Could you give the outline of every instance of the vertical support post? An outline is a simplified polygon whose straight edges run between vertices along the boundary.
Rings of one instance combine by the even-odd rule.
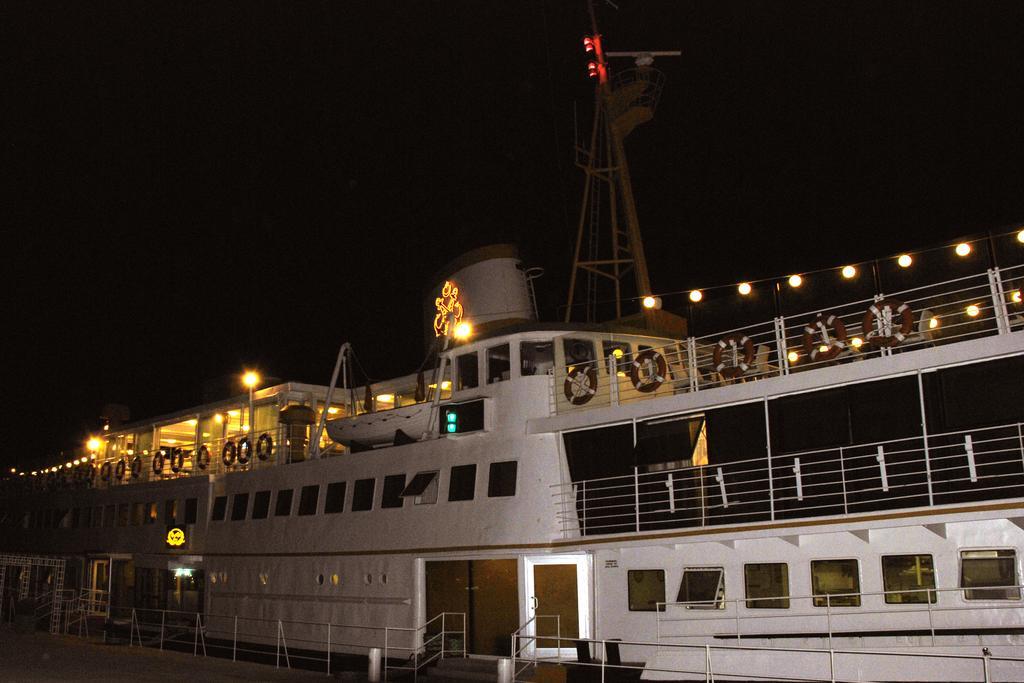
[[[383,676],[385,682],[387,679],[387,661],[389,645],[389,628],[385,626],[384,633],[384,639],[383,662]]]
[[[715,479],[719,486],[723,507],[728,508],[729,506],[722,467],[717,467],[716,472]]]
[[[830,679],[831,683],[836,683],[835,664],[835,654],[834,650],[830,646],[829,653]]]
[[[833,647],[832,636],[831,603],[831,598],[830,594],[826,594],[826,614],[827,618],[828,640],[829,649],[831,650]]]
[[[923,443],[924,445],[924,452],[926,479],[927,483],[928,505],[933,507],[934,503],[932,475],[930,463],[930,448],[923,386],[922,373],[918,370],[917,375]]]
[[[845,475],[845,460],[843,447],[840,447],[839,454],[841,477],[843,504],[843,510],[844,514],[849,514],[848,503],[847,483]]]
[[[699,390],[699,384],[698,382],[699,372],[696,359],[696,341],[694,337],[688,337],[686,341],[687,367],[689,377],[690,391],[694,392]]]
[[[445,656],[445,647],[447,634],[446,627],[446,618],[447,612],[442,612],[441,646],[440,655],[440,659],[444,660]],[[424,637],[426,634],[424,632]]]
[[[238,618],[236,613],[233,620],[233,634],[232,657],[232,662],[237,661],[237,634]]]
[[[555,615],[556,619],[556,644],[556,661],[560,662],[561,652],[561,636],[560,617],[560,613]]]
[[[607,368],[609,379],[609,388],[610,404],[613,406],[618,406],[620,401],[620,392],[616,364],[616,359],[614,355],[609,355],[607,361]]]
[[[774,318],[776,345],[781,375],[788,375],[790,372],[787,345],[785,330],[785,319],[781,316]]]
[[[997,326],[997,330],[1000,335],[1008,334],[1010,331],[1008,309],[1007,311],[1006,299],[1002,284],[1001,276],[997,266],[988,270],[988,275],[991,297],[993,305],[993,312],[996,319]]]
[[[798,502],[803,500],[802,481],[800,459],[795,456],[792,471],[795,478],[796,494]]]
[[[635,520],[636,532],[640,532],[640,511],[639,490],[638,467],[634,467],[634,480],[635,514]]]
[[[161,610],[161,619],[160,642],[160,649],[162,652],[163,648],[165,626],[165,622],[166,610]]]
[[[713,676],[711,663],[711,659],[710,646],[705,643],[705,662],[706,666],[705,675],[705,679],[706,683],[711,683],[713,680]]]
[[[884,446],[880,445],[877,448],[876,462],[878,462],[882,489],[883,492],[888,492],[889,488],[884,450]]]
[[[935,643],[935,632],[933,620],[932,605],[932,597],[933,593],[931,589],[928,589],[926,593],[926,602],[931,642],[931,646],[934,647]]]
[[[586,536],[587,512],[586,489],[586,480],[579,483],[582,502],[581,536]]]
[[[368,654],[368,672],[367,677],[368,683],[380,683],[381,679],[381,665],[382,655],[381,648],[377,647],[370,647]]]
[[[602,639],[601,644],[602,648],[601,671],[601,683],[605,683],[606,677],[607,648],[606,640]]]
[[[982,660],[983,662],[983,674],[985,683],[991,683],[989,661],[989,655],[985,654],[986,650],[983,650]]]
[[[197,613],[196,617],[196,621],[194,629],[194,647],[193,656],[197,656],[198,650],[198,641],[200,624],[199,621],[199,614]]]
[[[770,517],[771,521],[775,519],[774,490],[774,483],[771,442],[771,433],[767,399],[764,399],[764,412],[766,447],[768,474],[768,486]]]
[[[331,675],[331,623],[327,621],[327,675]]]
[[[740,620],[740,613],[739,615],[740,603],[738,599],[733,601],[734,605],[735,627],[737,643],[739,644],[741,643]]]
[[[971,483],[977,483],[978,480],[976,464],[974,455],[972,435],[966,434],[964,438],[965,444],[965,452],[968,464],[969,478]]]
[[[497,664],[497,683],[513,683],[513,659],[503,657],[498,659]]]

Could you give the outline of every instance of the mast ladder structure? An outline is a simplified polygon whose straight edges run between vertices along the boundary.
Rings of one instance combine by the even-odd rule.
[[[664,75],[651,66],[654,56],[679,56],[679,51],[637,52],[604,52],[592,2],[589,7],[593,34],[584,39],[585,49],[594,56],[588,67],[596,82],[593,120],[588,147],[576,146],[577,166],[583,170],[585,177],[565,318],[566,323],[571,321],[578,306],[577,282],[581,274],[586,273],[586,291],[582,297],[583,319],[588,322],[596,322],[602,298],[598,293],[611,287],[615,318],[622,318],[623,285],[630,274],[635,282],[635,297],[644,297],[652,293],[636,208],[623,141],[636,126],[652,119],[664,84]],[[622,70],[611,78],[608,59],[630,57],[635,60],[636,67]],[[602,217],[607,217],[607,229],[602,224]]]
[[[18,600],[24,600],[30,596],[32,570],[36,568],[51,570],[50,589],[52,598],[49,603],[50,620],[49,625],[49,632],[54,635],[60,632],[62,598],[64,585],[65,560],[61,558],[0,553],[0,601],[2,601],[5,587],[6,571],[8,567],[20,569],[19,579]]]

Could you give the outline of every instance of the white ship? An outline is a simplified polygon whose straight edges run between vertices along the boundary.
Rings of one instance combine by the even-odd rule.
[[[354,377],[353,350],[344,345],[330,385],[274,384],[153,419],[110,426],[72,461],[10,478],[1,501],[0,596],[5,616],[38,595],[53,632],[126,634],[128,641],[231,656],[265,654],[273,661],[331,667],[343,655],[383,651],[384,677],[438,675],[439,662],[473,657],[498,675],[526,681],[552,675],[547,667],[573,661],[577,671],[655,680],[1024,681],[1024,389],[1024,231],[1016,230],[915,255],[918,260],[959,258],[969,271],[902,290],[884,290],[698,337],[656,307],[602,324],[537,321],[530,280],[512,245],[496,245],[464,255],[442,270],[425,304],[432,351],[422,371],[367,386]],[[870,266],[814,273],[841,293],[845,282],[870,279]]]

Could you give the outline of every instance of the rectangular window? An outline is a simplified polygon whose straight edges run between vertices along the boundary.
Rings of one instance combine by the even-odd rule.
[[[184,523],[187,525],[196,524],[198,517],[198,502],[197,498],[186,499],[185,512],[185,519]]]
[[[511,367],[510,348],[509,344],[505,344],[487,349],[487,380],[488,384],[509,380],[510,378]]]
[[[164,508],[164,523],[168,525],[173,525],[176,523],[177,515],[177,502],[176,498],[171,500],[166,500]]]
[[[137,502],[132,504],[131,519],[131,524],[134,526],[142,525],[145,512],[143,503]]]
[[[687,603],[687,609],[724,609],[725,588],[724,583],[724,570],[720,568],[685,568],[677,597],[677,602]]]
[[[127,526],[129,521],[130,507],[127,503],[118,504],[117,513],[117,524],[119,527],[123,527]]]
[[[520,348],[521,376],[543,375],[548,374],[552,371],[554,362],[553,353],[553,342],[522,342]]]
[[[579,339],[567,338],[563,340],[563,349],[566,365],[578,365],[582,364],[586,367],[591,367],[596,359],[593,341],[586,339]]]
[[[303,517],[316,514],[319,492],[319,485],[308,485],[301,488],[298,514]]]
[[[627,574],[628,588],[628,611],[664,611],[666,598],[665,585],[665,570],[629,570]]]
[[[145,524],[155,524],[158,518],[158,506],[156,502],[151,502],[146,504],[146,509]]]
[[[1011,549],[1001,549],[997,550],[979,550],[961,551],[961,588],[965,588],[964,595],[965,600],[1020,600],[1021,596],[1016,570],[1016,552]]]
[[[103,524],[103,506],[96,506],[93,510],[91,524],[92,528],[100,528]]]
[[[232,504],[231,519],[233,521],[245,521],[248,509],[249,494],[247,493],[236,493],[233,498]]]
[[[449,502],[460,501],[473,500],[475,493],[476,463],[467,465],[455,466],[451,468],[448,498]]]
[[[80,508],[75,507],[71,512],[71,522],[70,526],[75,529],[79,528],[81,516],[81,512]]]
[[[252,513],[252,519],[266,519],[269,514],[271,491],[265,490],[256,492],[254,497]]]
[[[375,485],[375,479],[363,479],[355,482],[352,507],[352,511],[365,511],[372,510]]]
[[[457,372],[457,390],[474,388],[478,386],[479,382],[478,354],[474,352],[458,356],[456,360]]]
[[[437,483],[439,471],[434,471],[430,472],[418,472],[401,493],[401,497],[413,497],[415,504],[431,504],[436,503],[437,497]]]
[[[746,608],[751,609],[786,609],[790,608],[788,577],[788,565],[784,563],[758,563],[744,565]]]
[[[213,521],[223,521],[225,518],[227,503],[227,496],[219,496],[215,498],[212,510],[211,519]]]
[[[891,604],[936,602],[937,597],[934,591],[936,585],[932,555],[896,555],[898,556],[882,556],[883,588],[885,592],[885,602]]]
[[[500,462],[491,463],[489,472],[488,493],[488,497],[503,497],[514,496],[516,491],[517,461]]]
[[[291,512],[293,496],[293,489],[278,490],[277,495],[275,509],[275,516],[289,516]]]
[[[811,561],[812,589],[814,606],[820,607],[833,606],[859,607],[861,605],[858,563],[856,559]]]
[[[107,505],[104,509],[103,523],[103,527],[114,527],[116,518],[115,509],[115,505]]]
[[[333,482],[328,485],[326,495],[324,510],[325,514],[340,513],[343,511],[344,507],[346,488],[346,482]]]
[[[405,474],[391,475],[385,477],[382,494],[381,508],[399,508],[403,506],[404,500],[402,493],[405,487]]]
[[[630,344],[625,342],[602,341],[602,351],[603,357],[602,370],[607,372],[610,362],[609,358],[614,358],[615,367],[617,376],[624,377],[629,373],[633,362],[633,358],[630,348]]]

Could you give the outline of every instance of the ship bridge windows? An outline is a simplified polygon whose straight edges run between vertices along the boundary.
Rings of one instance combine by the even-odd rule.
[[[570,365],[592,365],[596,360],[595,350],[593,341],[588,339],[570,338],[565,338],[563,341],[563,350],[567,366]]]
[[[724,609],[725,590],[724,569],[720,567],[685,567],[676,602],[685,603],[688,609]]]
[[[164,523],[168,525],[172,525],[176,523],[177,517],[177,499],[170,499],[165,500],[164,513]]]
[[[290,516],[291,512],[293,497],[293,489],[284,489],[278,490],[275,507],[275,516]]]
[[[811,572],[813,603],[816,607],[840,606],[849,607],[859,607],[861,603],[858,561],[854,559],[830,559],[826,560],[812,560],[811,565]]]
[[[195,441],[198,419],[188,419],[172,424],[162,425],[157,428],[158,448],[169,450],[178,447],[192,447]]]
[[[752,563],[744,565],[744,572],[746,607],[750,609],[786,609],[790,608],[788,573],[788,565],[784,563]]]
[[[325,514],[339,513],[343,512],[345,500],[346,488],[346,482],[341,481],[328,484],[326,492],[324,510]]]
[[[187,498],[185,506],[185,525],[195,524],[198,519],[198,498]]]
[[[487,349],[487,383],[490,384],[511,379],[511,355],[509,343],[497,346],[491,347]]]
[[[934,591],[936,586],[933,559],[928,553],[919,555],[899,555],[882,557],[883,590],[885,591],[885,602],[891,604],[918,603],[936,602],[937,597]]]
[[[506,497],[515,496],[516,490],[517,469],[518,461],[508,461],[504,462],[496,462],[490,464],[488,488],[488,497]]]
[[[544,375],[552,373],[554,365],[553,342],[547,341],[525,341],[520,344],[520,367],[522,376]]]
[[[616,375],[623,378],[629,373],[633,358],[629,342],[607,341],[602,341],[602,350],[603,358],[606,362],[602,369],[607,369],[607,363],[609,358],[615,358]]]
[[[247,493],[238,493],[234,494],[232,502],[231,521],[244,521],[247,515],[249,498],[249,494]]]
[[[439,471],[418,472],[401,493],[402,498],[413,497],[415,504],[431,504],[436,503],[438,484],[437,485]]]
[[[450,476],[448,498],[449,502],[474,500],[477,464],[469,464],[467,465],[452,466]]]
[[[253,502],[252,519],[266,519],[269,513],[271,494],[271,490],[262,490],[255,493]]]
[[[479,387],[479,367],[478,354],[475,352],[464,354],[456,357],[457,380],[456,390],[461,390]]]
[[[385,476],[382,494],[381,504],[381,508],[398,508],[403,507],[404,501],[402,494],[405,487],[405,475],[403,474]]]
[[[319,485],[311,485],[303,486],[300,493],[300,498],[298,511],[298,515],[303,516],[315,515],[319,497]]]
[[[370,478],[356,481],[354,486],[352,508],[353,511],[368,511],[372,509],[375,486],[375,479]]]
[[[217,496],[214,501],[211,516],[211,521],[223,521],[225,517],[227,505],[227,496]]]
[[[964,600],[1021,600],[1020,582],[1017,573],[1017,564],[1016,551],[1012,549],[994,549],[990,550],[961,550],[960,559],[961,578],[960,585],[964,592]]]

